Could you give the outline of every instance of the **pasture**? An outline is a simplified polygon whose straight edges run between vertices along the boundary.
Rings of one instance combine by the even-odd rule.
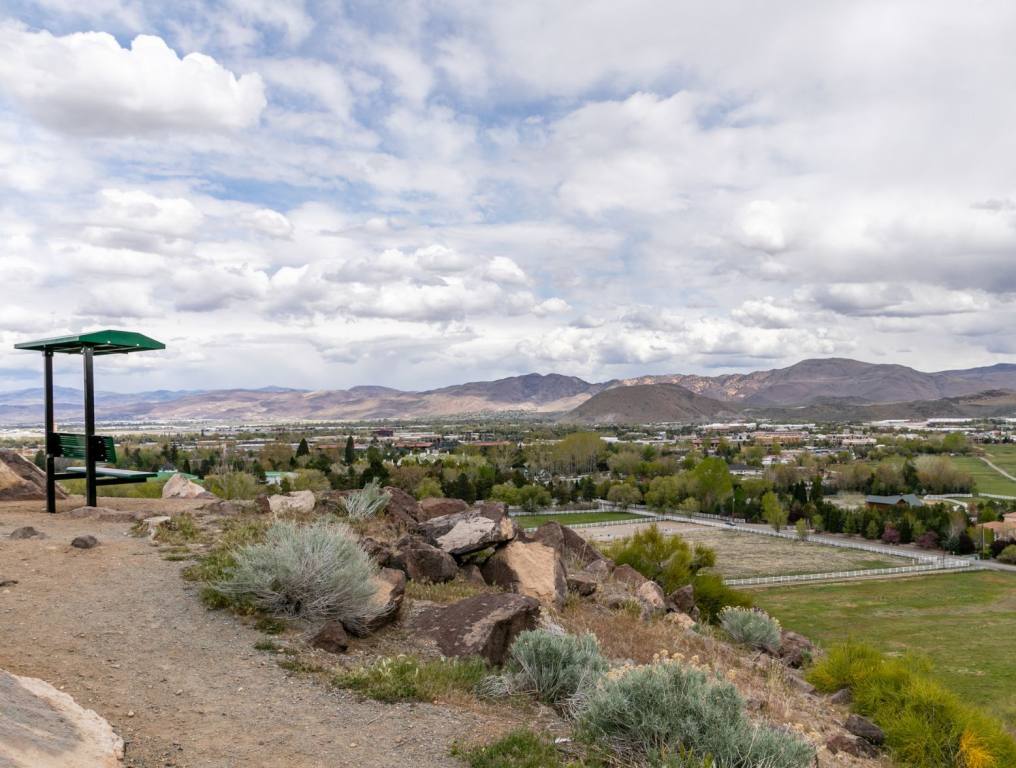
[[[969,456],[956,456],[951,459],[959,469],[972,475],[976,484],[976,492],[981,493],[1016,496],[1016,483],[1000,474],[977,457]]]
[[[780,620],[786,628],[803,633],[823,646],[851,639],[867,642],[890,654],[918,653],[931,660],[935,676],[969,702],[983,706],[999,715],[1011,728],[1016,727],[1016,665],[1011,648],[1016,632],[1016,574],[980,571],[900,579],[772,588],[752,591],[758,605]]]

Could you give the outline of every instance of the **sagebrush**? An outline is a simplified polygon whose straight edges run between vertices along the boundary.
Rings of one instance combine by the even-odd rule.
[[[274,616],[340,621],[348,628],[360,628],[381,610],[374,600],[378,588],[375,578],[379,569],[344,525],[326,521],[303,525],[288,521],[277,521],[268,528],[262,541],[242,546],[230,553],[231,564],[224,566],[225,577],[212,584],[212,589],[228,599],[243,603]]]
[[[774,653],[778,650],[781,644],[781,628],[778,621],[759,609],[752,609],[732,606],[721,609],[719,616],[719,624],[735,643]]]
[[[354,670],[339,672],[332,681],[336,686],[356,691],[370,698],[385,702],[408,701],[431,701],[455,694],[471,694],[489,672],[486,663],[480,658],[446,659],[422,661],[410,656],[398,656],[381,659],[367,666]]]
[[[359,490],[349,492],[343,499],[343,504],[347,514],[351,519],[358,520],[368,519],[375,516],[386,507],[391,498],[390,494],[382,489],[376,478]]]
[[[595,686],[607,669],[608,663],[601,654],[596,636],[589,634],[577,635],[555,633],[544,630],[533,630],[520,633],[512,645],[502,674],[487,680],[484,687],[488,694],[521,693],[531,695],[548,704],[560,704]]]
[[[594,689],[586,698],[578,714],[577,733],[606,757],[625,765],[687,764],[686,759],[711,761],[715,768],[805,768],[814,761],[814,751],[810,745],[785,733],[752,725],[745,716],[743,701],[732,684],[718,679],[712,680],[702,671],[674,662],[666,662],[636,668]]]

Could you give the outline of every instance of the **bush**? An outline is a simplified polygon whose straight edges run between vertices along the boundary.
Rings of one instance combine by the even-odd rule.
[[[647,578],[658,582],[665,592],[669,593],[690,582],[699,569],[715,563],[715,552],[705,547],[696,547],[695,552],[680,536],[663,534],[655,524],[636,532],[631,536],[616,540],[603,549],[618,565],[627,564]]]
[[[939,538],[936,532],[928,531],[916,537],[915,542],[921,549],[934,549],[938,547],[938,542]]]
[[[406,655],[392,658],[385,658],[358,670],[340,672],[332,681],[339,687],[354,690],[370,698],[385,702],[408,701],[431,701],[457,693],[472,693],[487,674],[487,666],[481,658],[449,659],[422,661]]]
[[[998,561],[1005,564],[1016,565],[1016,544],[1010,544],[1003,549],[997,556]]]
[[[361,520],[371,518],[375,516],[386,507],[391,497],[389,493],[381,489],[379,482],[375,479],[371,481],[360,490],[350,492],[343,499],[344,506],[349,517],[356,520]]]
[[[561,768],[561,759],[556,748],[551,740],[526,729],[518,729],[489,745],[467,749],[455,746],[452,751],[452,755],[463,760],[472,768]]]
[[[718,621],[721,611],[728,606],[750,608],[754,605],[752,599],[746,594],[727,586],[719,575],[699,573],[693,581],[695,603],[699,610],[703,621],[711,623]]]
[[[577,733],[606,756],[611,755],[623,764],[639,765],[664,763],[673,758],[711,759],[716,768],[806,768],[814,759],[814,751],[808,744],[783,733],[753,726],[745,716],[742,699],[732,685],[723,681],[710,682],[705,673],[670,662],[635,669],[592,691],[578,716]]]
[[[222,499],[235,500],[247,500],[254,499],[258,492],[258,481],[254,475],[242,472],[230,472],[219,474],[209,474],[204,479],[204,488]]]
[[[761,610],[727,606],[719,613],[719,623],[735,643],[775,653],[781,645],[781,628],[779,622]]]
[[[295,471],[297,476],[291,481],[291,490],[296,491],[307,490],[320,492],[331,490],[331,484],[326,474],[320,470],[316,469],[299,469]]]
[[[809,672],[808,678],[820,691],[831,692],[844,688],[850,688],[854,707],[879,725],[886,732],[886,744],[896,762],[904,768],[944,768],[1016,765],[1016,743],[1000,722],[965,704],[929,676],[930,665],[915,658],[888,659],[868,645],[848,643],[830,649],[826,657]]]
[[[308,526],[280,520],[268,528],[263,542],[243,546],[232,553],[234,565],[226,567],[225,579],[212,584],[212,589],[228,600],[252,606],[275,616],[296,616],[314,620],[333,619],[355,629],[374,616],[378,608],[373,602],[377,589],[375,578],[378,568],[344,526],[322,520]]]
[[[552,633],[545,630],[521,632],[513,643],[503,674],[489,680],[486,687],[489,693],[523,693],[533,695],[547,704],[559,704],[596,685],[609,666],[601,654],[596,637],[588,633],[580,636]]]

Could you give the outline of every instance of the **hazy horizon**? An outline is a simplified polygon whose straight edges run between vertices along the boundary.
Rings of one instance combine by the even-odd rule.
[[[974,13],[947,2],[732,3],[706,6],[651,2],[577,6],[536,2],[486,5],[452,2],[385,5],[294,0],[171,4],[134,0],[81,4],[13,0],[0,13],[0,392],[35,387],[41,378],[38,356],[12,349],[18,341],[109,327],[141,331],[168,344],[165,352],[101,360],[96,386],[114,392],[275,386],[340,390],[365,383],[415,391],[540,371],[599,381],[657,373],[718,373],[780,368],[805,358],[844,357],[933,371],[984,366],[1016,359],[1016,162],[1010,135],[1016,112],[1016,5],[987,1]],[[61,359],[57,383],[79,387],[79,367]]]

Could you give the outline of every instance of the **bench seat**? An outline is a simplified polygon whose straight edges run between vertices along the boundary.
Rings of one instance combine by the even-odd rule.
[[[95,472],[97,480],[96,485],[108,485],[132,483],[141,483],[158,476],[156,472],[148,472],[127,470],[103,467],[96,467]],[[56,479],[84,479],[87,475],[86,467],[69,467],[56,475]]]

